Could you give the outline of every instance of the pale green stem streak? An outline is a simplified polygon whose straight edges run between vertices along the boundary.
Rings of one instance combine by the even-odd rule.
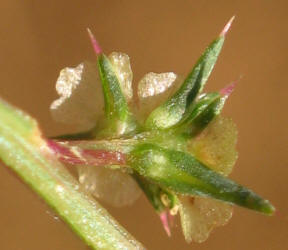
[[[37,124],[31,117],[0,100],[0,159],[8,166],[12,169],[44,199],[59,215],[63,220],[67,222],[76,233],[93,249],[144,249],[144,247],[138,242],[109,215],[106,210],[99,205],[91,196],[82,191],[74,177],[70,174],[64,166],[60,164],[46,145],[39,132]]]

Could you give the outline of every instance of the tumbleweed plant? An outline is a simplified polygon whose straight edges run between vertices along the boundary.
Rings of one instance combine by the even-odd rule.
[[[97,59],[97,63],[85,62],[74,68],[66,68],[62,70],[56,84],[56,88],[60,97],[51,104],[52,115],[58,121],[78,124],[82,132],[47,138],[42,134],[36,121],[26,114],[1,101],[0,106],[0,157],[5,164],[10,167],[55,210],[92,249],[144,249],[144,247],[119,225],[99,204],[97,200],[102,200],[119,207],[132,204],[139,196],[142,190],[158,215],[166,232],[170,236],[174,217],[179,213],[184,236],[187,242],[200,242],[205,241],[213,228],[227,223],[232,215],[232,206],[237,205],[269,215],[273,214],[274,209],[271,204],[249,189],[227,178],[230,173],[237,158],[236,146],[237,130],[231,119],[221,116],[221,112],[228,97],[234,89],[235,81],[218,92],[202,93],[204,87],[221,51],[227,32],[232,22],[232,18],[217,38],[208,46],[186,78],[182,78],[171,72],[163,73],[148,73],[138,83],[136,92],[132,87],[132,72],[127,54],[115,52],[106,57],[89,29],[88,30]],[[78,181],[71,172],[72,167],[78,171]]]

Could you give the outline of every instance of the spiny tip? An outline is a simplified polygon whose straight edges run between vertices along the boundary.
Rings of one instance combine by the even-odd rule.
[[[169,224],[169,220],[168,213],[166,210],[164,213],[163,211],[160,215],[160,219],[164,228],[165,231],[169,237],[171,236],[171,232]]]
[[[228,97],[233,91],[237,83],[237,81],[235,81],[233,82],[222,89],[220,90],[220,94],[223,96]]]
[[[225,37],[225,36],[229,30],[233,21],[235,18],[235,16],[232,16],[221,32],[220,35],[220,36]]]
[[[102,50],[98,42],[89,28],[87,28],[87,31],[90,38],[90,40],[92,44],[94,51],[96,54],[97,55],[98,55],[102,53]]]

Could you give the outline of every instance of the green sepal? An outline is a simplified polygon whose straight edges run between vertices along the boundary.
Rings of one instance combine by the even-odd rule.
[[[134,179],[136,180],[138,184],[145,194],[147,198],[153,207],[156,211],[156,212],[160,213],[165,210],[165,207],[160,197],[161,197],[162,190],[160,186],[146,179],[139,175],[140,174],[134,173],[136,174],[133,174]]]
[[[98,63],[98,67],[100,75],[104,97],[105,107],[105,112],[107,119],[104,125],[105,129],[99,133],[100,137],[103,136],[117,136],[131,133],[133,131],[137,130],[137,126],[136,121],[130,112],[127,101],[121,89],[121,86],[118,78],[108,57],[104,54],[100,54],[97,59]]]
[[[225,39],[224,36],[220,36],[211,43],[202,55],[198,60],[196,64],[192,70],[188,75],[181,86],[179,90],[168,100],[163,104],[155,109],[149,116],[146,121],[146,127],[150,129],[166,129],[176,124],[181,120],[183,116],[189,109],[196,97],[202,90],[217,60],[218,56],[220,52]]]
[[[105,109],[106,116],[110,118],[116,118],[122,121],[126,120],[129,113],[128,106],[126,99],[122,92],[119,81],[111,63],[107,56],[101,53],[98,57],[98,67],[102,83],[103,93],[104,93]]]
[[[189,124],[196,118],[214,101],[221,96],[220,95],[218,92],[213,92],[211,93],[206,93],[200,96],[198,100],[191,105],[190,111],[185,113],[185,115],[177,125],[174,126],[176,127],[180,127],[184,125]]]
[[[129,161],[130,166],[136,170],[141,175],[151,180],[164,188],[183,195],[196,195],[204,197],[209,197],[233,204],[252,209],[267,214],[273,214],[274,208],[268,201],[263,199],[252,191],[217,173],[206,166],[191,155],[184,152],[167,149],[151,144],[142,144],[132,152]]]
[[[205,129],[208,125],[216,116],[220,114],[223,108],[225,101],[228,97],[218,97],[212,102],[191,122],[187,132],[188,132],[189,136],[195,136]]]
[[[190,137],[196,135],[205,129],[208,125],[216,116],[220,114],[224,106],[227,96],[221,96],[220,93],[214,92],[205,94],[195,103],[191,106],[191,111],[184,116],[182,120],[173,128],[176,130],[176,133],[184,133]]]

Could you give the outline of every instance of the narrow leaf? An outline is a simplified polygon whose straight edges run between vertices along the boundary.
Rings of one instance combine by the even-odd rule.
[[[184,114],[194,100],[198,93],[200,93],[210,74],[213,68],[224,41],[224,37],[220,37],[213,42],[207,49],[202,56],[198,61],[196,65],[187,77],[180,88],[170,99],[160,106],[153,111],[149,116],[146,121],[146,126],[152,129],[163,129],[168,128],[174,125],[181,120]]]
[[[182,118],[184,114],[189,108],[193,102],[197,94],[201,92],[217,60],[218,56],[220,52],[225,39],[224,35],[221,35],[211,43],[202,55],[192,70],[188,75],[181,86],[179,90],[168,100],[163,104],[154,110],[150,115],[146,121],[146,127],[153,129],[163,129],[168,128],[174,125],[179,122]]]
[[[121,82],[119,78],[119,74],[121,70],[122,65],[117,65],[121,67],[117,69],[114,68],[112,62],[109,60],[111,59],[115,59],[113,55],[109,58],[103,53],[97,41],[90,30],[88,28],[88,33],[90,37],[94,50],[97,56],[98,67],[103,90],[105,107],[105,112],[107,119],[105,126],[108,128],[98,134],[101,136],[105,135],[108,136],[116,136],[123,135],[135,130],[137,126],[135,121],[130,112],[129,113],[128,103],[126,99],[130,99],[132,96],[132,92],[130,89],[127,93],[126,89],[121,89]],[[124,78],[127,78],[128,84],[122,82],[122,87],[131,87],[130,79],[132,82],[132,73],[129,67],[129,77],[126,73]],[[115,67],[115,61],[114,64]]]
[[[129,160],[132,167],[141,174],[149,178],[163,187],[184,195],[196,195],[205,197],[209,197],[258,211],[267,214],[271,214],[274,212],[274,208],[268,201],[263,199],[252,191],[242,186],[210,169],[196,159],[192,155],[179,151],[165,149],[155,145],[149,144],[143,144],[135,150]]]

